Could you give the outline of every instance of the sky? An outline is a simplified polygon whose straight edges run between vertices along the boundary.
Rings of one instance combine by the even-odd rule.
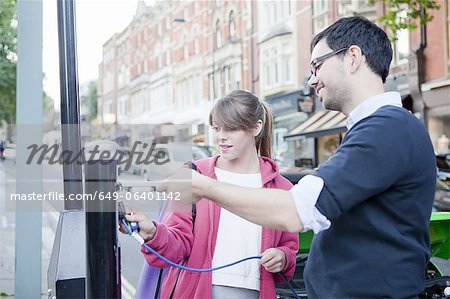
[[[80,85],[88,81],[98,77],[98,66],[102,59],[102,45],[115,33],[121,32],[131,21],[136,11],[138,0],[76,0],[77,51],[78,65],[78,76]],[[59,70],[58,47],[57,10],[57,4],[56,0],[43,0],[43,56],[44,90],[55,102],[55,106],[58,110],[60,97],[59,92]],[[149,5],[153,1],[146,0],[145,2]]]

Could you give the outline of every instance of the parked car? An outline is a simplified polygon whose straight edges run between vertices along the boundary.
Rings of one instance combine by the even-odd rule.
[[[16,157],[16,144],[8,143],[10,144],[7,144],[5,149],[4,150],[3,155],[4,153],[4,158],[7,160],[13,160],[15,163]]]
[[[126,160],[131,159],[131,163],[127,169],[128,160],[126,163],[120,164],[118,166],[118,175],[119,175],[124,172],[128,172],[127,173],[140,175],[140,170],[141,170],[139,165],[137,165],[136,160],[138,158],[137,154],[132,154],[129,149],[123,149],[124,155],[123,161],[124,160]]]
[[[192,144],[192,155],[193,160],[198,160],[206,158],[212,156],[212,154],[208,147],[204,146],[201,146],[196,144]]]
[[[442,154],[436,155],[437,167],[437,175],[436,190],[434,204],[434,208],[438,211],[450,211],[450,153],[445,153],[447,154]]]
[[[449,152],[445,154],[440,154],[436,155],[437,169],[437,174],[439,178],[445,182],[449,181],[449,185],[450,183],[450,152]]]
[[[151,163],[145,163],[137,166],[140,168],[139,173],[147,180],[163,180],[178,169],[182,167],[188,161],[193,160],[197,160],[209,157],[210,153],[205,148],[187,143],[171,143],[169,144],[155,144],[154,147],[147,148],[147,151],[144,151],[143,157],[147,157],[149,151],[151,151],[148,161],[146,161]]]

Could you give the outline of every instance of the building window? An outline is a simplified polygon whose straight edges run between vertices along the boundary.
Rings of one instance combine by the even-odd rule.
[[[171,63],[171,53],[169,49],[166,51],[166,64],[168,67]]]
[[[111,100],[108,100],[103,103],[103,113],[104,117],[105,115],[113,113],[113,105]]]
[[[161,68],[163,63],[162,60],[161,51],[161,47],[160,43],[157,43],[155,47],[154,52],[156,57],[155,57],[157,61],[157,64],[158,68]]]
[[[188,59],[189,55],[189,50],[187,42],[185,40],[183,47],[183,55],[184,59]]]
[[[327,16],[328,8],[328,0],[313,0],[313,7],[314,33],[316,34],[320,32],[328,26],[328,20]]]
[[[292,47],[291,43],[284,43],[282,46],[282,68],[283,76],[282,81],[283,79],[284,83],[288,84],[292,82],[292,69],[291,69],[293,64],[292,61]]]
[[[277,57],[278,55],[277,47],[273,47],[275,48],[272,48],[272,71],[274,75],[273,77],[274,81],[274,85],[278,85],[279,83],[279,66]]]
[[[215,96],[214,93],[214,75],[215,74],[212,73],[208,74],[209,93],[209,100],[212,101],[213,101]]]
[[[225,66],[224,69],[224,78],[225,92],[227,95],[231,88],[230,83],[231,83],[230,78],[230,68],[229,66]]]
[[[278,6],[276,2],[271,2],[271,7],[272,5],[271,12],[271,19],[270,19],[272,24],[276,24],[277,23],[279,18],[278,11]]]
[[[126,116],[128,113],[127,101],[125,100],[121,102],[121,111],[118,113],[124,116]]]
[[[261,18],[260,22],[261,28],[265,29],[269,29],[278,24],[279,23],[283,22],[286,18],[290,16],[291,12],[290,4],[290,0],[283,1],[263,1],[263,14],[266,18]]]
[[[170,29],[171,27],[171,21],[170,17],[166,17],[165,20],[165,25],[166,29]]]
[[[342,0],[338,2],[338,14],[340,17],[349,16],[353,13],[352,12],[354,9],[353,5],[352,0]]]
[[[291,64],[291,58],[289,57],[284,57],[283,60],[284,75],[284,79],[285,83],[291,83]]]
[[[189,49],[187,40],[187,36],[186,32],[183,36],[183,59],[187,59],[189,56]]]
[[[235,63],[233,67],[233,84],[232,88],[235,89],[240,89],[241,87],[241,83],[240,85],[241,79],[241,66],[239,63]]]
[[[200,50],[199,49],[199,41],[198,37],[195,37],[194,42],[194,52],[195,54],[199,54]]]
[[[229,17],[229,33],[230,39],[234,39],[236,36],[236,25],[234,13],[235,12],[231,11]]]
[[[269,87],[270,87],[271,83],[270,75],[271,75],[270,71],[269,58],[269,52],[270,51],[266,50],[262,52],[262,62],[263,68],[262,66],[263,72],[263,88],[266,89]]]
[[[162,34],[162,23],[160,22],[158,22],[157,27],[157,31],[159,36],[163,35]]]
[[[397,32],[397,39],[394,44],[393,46],[395,53],[395,62],[398,64],[408,63],[408,59],[410,47],[409,46],[410,41],[409,38],[409,32],[407,29],[403,29]],[[406,18],[406,11],[404,11],[400,13],[399,18]]]
[[[291,1],[289,0],[285,0],[287,1],[282,1],[281,5],[282,7],[282,17],[285,17],[290,15],[291,13]]]
[[[195,92],[192,94],[194,99],[194,103],[200,102],[203,98],[203,92],[202,87],[203,83],[201,74],[199,73],[197,73],[194,80]]]
[[[273,147],[275,154],[275,158],[280,159],[284,153],[288,151],[288,145],[286,141],[284,141],[284,136],[288,134],[288,129],[286,128],[274,128],[273,131]]]
[[[222,46],[222,33],[221,29],[220,20],[217,20],[216,25],[216,48],[221,48]]]
[[[215,76],[215,80],[217,84],[217,88],[215,89],[217,93],[217,97],[219,98],[222,97],[222,74],[219,70]]]
[[[264,75],[265,81],[264,79],[265,85],[264,87],[267,88],[271,86],[271,80],[270,76],[271,78],[270,66],[269,64],[265,64],[264,69]]]
[[[262,81],[262,89],[265,90],[287,84],[291,84],[293,79],[293,63],[292,46],[290,42],[286,43],[278,44],[262,51],[261,59]]]

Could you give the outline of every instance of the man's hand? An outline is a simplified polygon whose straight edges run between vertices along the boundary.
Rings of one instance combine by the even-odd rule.
[[[156,187],[156,192],[163,192],[175,194],[176,192],[180,192],[180,198],[182,203],[188,205],[195,203],[205,196],[207,191],[210,185],[215,182],[211,179],[198,173],[197,171],[185,168],[183,168],[178,170],[171,176],[162,183]]]
[[[279,249],[275,248],[269,248],[264,252],[262,253],[261,264],[268,272],[275,273],[281,272],[285,267],[286,265],[286,258],[284,252]]]
[[[129,206],[125,206],[125,219],[129,222],[137,222],[139,226],[139,235],[146,241],[147,241],[153,238],[156,231],[156,228],[152,220],[148,218],[144,212],[140,211],[133,207]],[[128,235],[127,231],[121,222],[119,230],[123,233]]]

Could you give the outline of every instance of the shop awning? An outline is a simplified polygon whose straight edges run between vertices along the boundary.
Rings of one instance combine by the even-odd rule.
[[[309,118],[304,122],[290,132],[283,138],[287,141],[301,140],[307,138],[313,138],[327,135],[338,134],[346,132],[346,121],[347,117],[340,112],[334,111],[322,110],[315,113]]]

